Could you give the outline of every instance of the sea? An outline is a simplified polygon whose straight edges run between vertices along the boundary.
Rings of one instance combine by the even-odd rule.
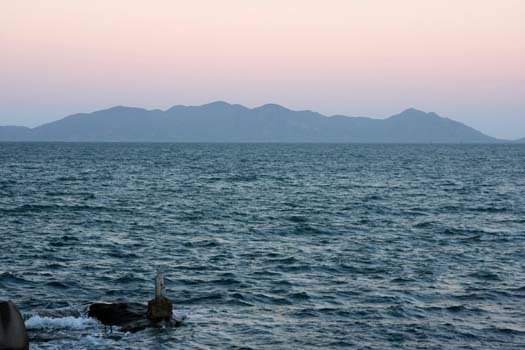
[[[525,145],[306,144],[151,144],[101,143],[0,143],[0,300],[14,300],[23,315],[32,349],[473,349],[525,349]],[[178,328],[151,328],[137,333],[111,332],[85,313],[92,302],[128,301],[145,303],[154,297],[154,280],[157,269],[165,273],[168,298],[173,302],[175,316],[186,319]]]

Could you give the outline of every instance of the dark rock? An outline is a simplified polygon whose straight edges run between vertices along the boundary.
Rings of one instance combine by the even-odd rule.
[[[0,304],[0,349],[5,350],[29,350],[29,342],[27,333],[23,319],[19,311],[14,303],[10,301],[2,301]]]
[[[96,319],[106,326],[116,326],[120,327],[122,331],[136,332],[144,329],[148,327],[158,327],[159,325],[176,326],[180,325],[184,319],[175,320],[172,313],[173,307],[171,302],[166,296],[166,289],[162,272],[158,271],[155,280],[155,298],[149,301],[147,306],[139,303],[128,303],[124,302],[116,303],[96,303],[91,305],[88,312],[88,316]]]
[[[147,317],[152,322],[170,321],[172,317],[172,308],[173,310],[172,303],[165,297],[158,297],[148,302]]]
[[[115,326],[119,327],[121,331],[128,332],[137,332],[149,327],[158,327],[162,323],[148,319],[148,308],[145,304],[137,303],[117,302],[119,303],[95,303],[90,306],[88,312],[88,316],[96,319],[106,326]],[[169,317],[157,320],[159,321],[165,321],[162,324],[174,327],[179,326],[182,322],[182,320],[174,320],[170,313]]]

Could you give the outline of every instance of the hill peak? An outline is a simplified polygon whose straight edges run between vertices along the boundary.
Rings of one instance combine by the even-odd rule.
[[[290,111],[290,110],[278,104],[270,103],[269,104],[265,104],[255,108],[253,109],[256,110],[268,112],[283,112]]]
[[[427,112],[414,108],[408,108],[400,113],[392,116],[387,119],[407,119],[411,120],[425,118],[429,118],[433,119],[438,118],[442,118],[437,114],[433,112]]]
[[[422,111],[422,110],[411,107],[410,107],[401,112],[401,114],[426,114],[426,112]]]
[[[233,105],[224,101],[219,101],[221,100],[217,101],[216,101],[199,106],[201,107],[210,108],[214,108],[229,107],[233,106]]]
[[[108,112],[117,112],[136,111],[145,111],[145,108],[127,106],[119,105],[102,110],[100,110],[93,113]]]

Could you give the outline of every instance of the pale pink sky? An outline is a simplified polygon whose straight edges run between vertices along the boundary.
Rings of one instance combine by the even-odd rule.
[[[91,111],[117,105],[126,105],[165,109],[175,104],[200,104],[220,100],[252,106],[273,102],[295,109],[312,109],[322,113],[386,117],[409,107],[414,107],[462,121],[491,135],[512,138],[525,137],[525,1],[517,0],[223,0],[141,0],[14,0],[0,2],[0,125],[12,124],[33,126],[77,112]]]

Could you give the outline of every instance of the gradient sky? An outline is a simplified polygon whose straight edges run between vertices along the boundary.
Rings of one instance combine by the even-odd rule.
[[[219,0],[5,0],[0,2],[0,125],[20,125],[33,126],[78,112],[88,112],[116,105],[125,105],[164,109],[176,104],[202,104],[216,100],[243,104],[250,107],[272,102],[294,109],[310,109],[326,114],[342,114],[356,116],[386,117],[409,107],[430,111],[464,122],[493,136],[512,138],[525,137],[525,1],[519,0]]]

